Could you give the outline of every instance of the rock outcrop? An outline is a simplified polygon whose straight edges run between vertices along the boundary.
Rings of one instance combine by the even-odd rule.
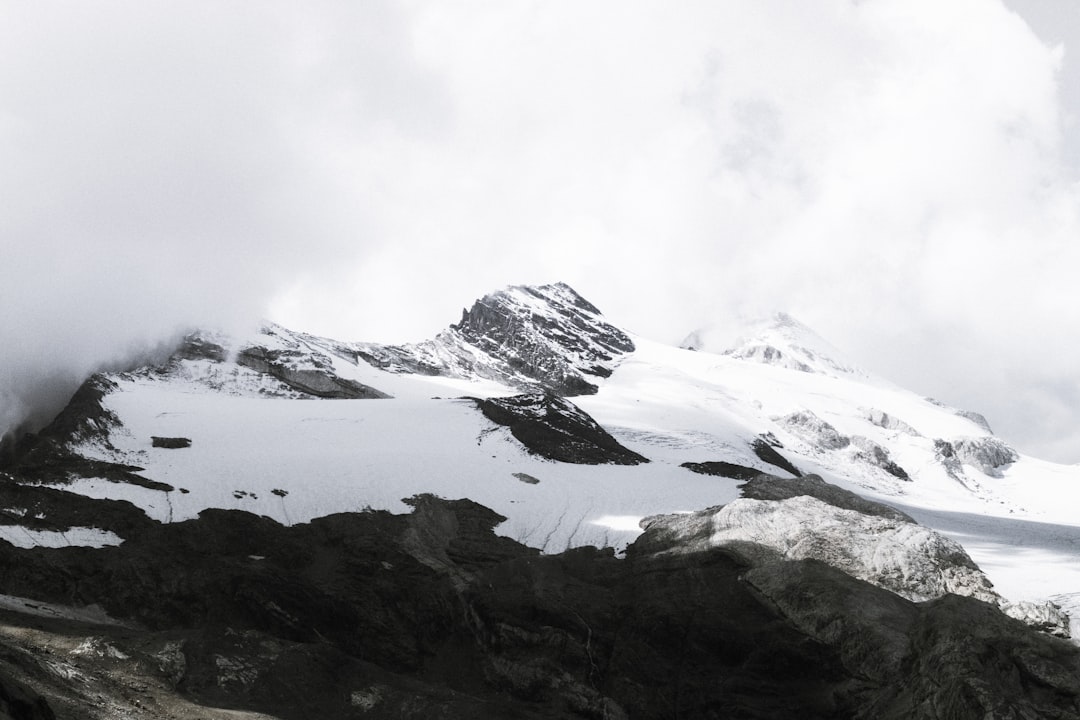
[[[778,419],[786,428],[815,448],[826,450],[836,450],[848,447],[851,442],[850,438],[840,433],[830,424],[808,410],[801,410]]]
[[[711,547],[734,547],[757,563],[770,558],[789,560],[816,559],[914,601],[930,600],[948,593],[961,594],[996,603],[999,599],[988,580],[957,543],[927,528],[905,521],[838,507],[806,495],[779,500],[739,499],[722,507],[692,514],[649,519],[647,527],[667,536],[667,552],[695,552]]]
[[[604,464],[635,465],[649,460],[623,446],[587,414],[567,399],[548,394],[528,394],[503,398],[473,399],[487,419],[509,428],[514,437],[533,453],[552,460],[580,464]]]
[[[605,320],[599,310],[563,283],[538,286],[515,286],[483,297],[462,313],[461,320],[431,340],[411,345],[391,346],[362,343],[355,346],[357,356],[378,367],[389,371],[492,379],[529,392],[543,391],[563,396],[590,394],[597,392],[596,379],[609,377],[620,357],[634,350],[634,343],[628,335]]]
[[[996,437],[974,437],[953,440],[952,444],[956,457],[963,463],[977,468],[984,474],[991,477],[1002,477],[1001,468],[1017,461],[1019,457],[1016,451]]]
[[[999,606],[1003,613],[1039,630],[1062,637],[1070,637],[1069,617],[1054,603],[1009,602],[994,591],[991,583],[958,543],[916,523],[910,516],[882,503],[873,502],[812,475],[790,480],[760,473],[741,488],[743,498],[723,506],[688,514],[649,517],[643,523],[648,533],[636,543],[639,549],[656,554],[698,552],[711,547],[726,547],[757,564],[787,560],[817,560],[911,600],[925,601],[951,594],[972,597]]]
[[[391,397],[376,389],[346,378],[339,377],[334,371],[331,359],[325,355],[308,349],[270,349],[257,345],[242,348],[237,357],[237,364],[274,377],[288,387],[305,395],[326,399],[381,399]]]

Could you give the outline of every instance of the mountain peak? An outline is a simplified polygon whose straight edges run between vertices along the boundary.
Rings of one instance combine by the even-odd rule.
[[[527,310],[532,312],[540,318],[561,315],[567,317],[585,315],[601,318],[600,310],[589,302],[566,283],[559,282],[554,284],[536,285],[512,285],[485,295],[474,303],[471,309],[463,309],[461,321],[455,325],[450,325],[451,329],[461,331],[476,324],[477,319],[484,317],[484,310],[499,307],[514,311]]]
[[[841,375],[869,378],[870,374],[843,357],[841,352],[809,327],[786,312],[776,312],[766,317],[742,321],[733,327],[709,326],[690,333],[680,344],[682,348],[712,353],[800,371],[836,377]]]
[[[609,377],[621,356],[634,350],[634,343],[627,334],[607,321],[598,309],[567,284],[559,282],[553,284],[512,286],[487,294],[462,311],[461,319],[431,340],[404,346],[380,346],[362,343],[357,346],[363,356],[380,367],[427,374],[487,378],[530,392],[540,390],[566,396],[596,393],[598,387],[592,379]]]

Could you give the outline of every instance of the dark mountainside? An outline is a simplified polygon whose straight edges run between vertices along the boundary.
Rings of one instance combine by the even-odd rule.
[[[107,443],[113,418],[101,403],[107,377],[90,379],[51,426],[24,441],[0,472],[0,523],[44,530],[96,527],[124,537],[119,546],[21,549],[0,541],[0,545],[0,720],[200,718],[356,719],[361,718],[635,718],[888,719],[1080,718],[1080,649],[1007,617],[994,605],[954,594],[917,604],[817,560],[785,561],[772,551],[745,541],[716,548],[670,532],[670,523],[652,522],[621,559],[612,550],[587,547],[547,556],[493,532],[503,517],[471,500],[415,496],[410,515],[377,511],[337,514],[290,526],[240,510],[206,510],[196,520],[159,524],[129,502],[91,499],[37,484],[92,474],[116,482],[151,484],[138,467],[101,462],[92,469],[65,447],[73,438]],[[389,371],[462,372],[456,342],[487,348],[498,361],[481,370],[529,393],[477,402],[478,412],[503,425],[532,452],[559,462],[636,464],[647,460],[624,447],[563,395],[586,392],[633,343],[569,288],[556,284],[535,289],[528,304],[498,293],[483,298],[437,341],[451,363],[431,366],[423,347],[360,349]],[[719,462],[694,463],[693,471],[744,478],[743,497],[770,504],[806,496],[866,516],[910,523],[904,514],[802,473],[780,453],[774,437],[753,439],[752,453],[795,479]],[[331,363],[266,347],[244,355],[244,367],[274,378],[281,393],[382,402],[378,389],[335,381]],[[220,360],[223,347],[191,336],[177,354]],[[167,437],[163,446],[184,447],[184,438]]]
[[[1080,651],[1067,642],[1035,632],[977,600],[952,596],[917,605],[817,561],[761,562],[732,547],[685,554],[664,553],[666,537],[647,530],[620,560],[610,551],[587,547],[547,557],[491,532],[500,516],[472,502],[417,497],[410,516],[377,512],[334,515],[291,528],[241,511],[207,511],[196,521],[148,526],[118,548],[0,549],[0,580],[7,593],[75,606],[99,606],[125,625],[106,625],[6,612],[0,636],[0,693],[30,699],[34,713],[8,710],[11,717],[51,717],[74,718],[225,717],[210,708],[258,711],[279,718],[889,718],[1080,717]]]

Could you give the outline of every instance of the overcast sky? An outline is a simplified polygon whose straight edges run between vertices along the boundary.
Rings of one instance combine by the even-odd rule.
[[[28,2],[0,0],[0,427],[17,421],[48,394],[63,396],[86,372],[156,346],[190,324],[242,327],[260,317],[345,340],[404,341],[432,336],[478,296],[508,284],[567,281],[618,324],[658,340],[676,342],[698,326],[779,308],[794,314],[868,368],[916,391],[985,413],[1000,434],[1023,451],[1067,462],[1080,462],[1080,186],[1080,5],[1069,0],[780,0],[677,2],[418,2]]]

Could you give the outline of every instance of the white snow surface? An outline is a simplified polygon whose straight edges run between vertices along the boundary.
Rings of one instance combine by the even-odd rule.
[[[20,548],[44,547],[48,548],[69,547],[90,547],[97,548],[120,545],[124,539],[112,532],[90,527],[73,527],[63,531],[41,530],[19,525],[0,525],[0,539]]]
[[[846,375],[869,379],[871,375],[843,357],[840,351],[808,327],[786,313],[778,312],[766,317],[746,319],[734,327],[710,326],[693,331],[680,343],[680,347],[697,351],[723,355],[800,371],[835,376]]]
[[[725,461],[787,475],[757,458],[749,444],[762,433],[771,433],[784,446],[778,450],[803,471],[901,509],[959,542],[1010,601],[1080,596],[1080,517],[1072,500],[1080,487],[1080,466],[1062,466],[1019,455],[1016,462],[993,469],[995,477],[958,459],[951,468],[940,458],[935,442],[990,437],[990,431],[955,411],[861,372],[816,373],[760,362],[754,358],[693,352],[635,337],[636,351],[625,356],[595,395],[570,398],[626,446],[653,461],[639,466],[583,466],[551,462],[530,454],[509,433],[486,419],[469,400],[459,398],[515,395],[518,391],[482,376],[450,378],[386,372],[339,351],[345,344],[274,329],[285,340],[330,357],[335,373],[393,395],[390,400],[316,400],[277,395],[267,390],[278,386],[259,374],[230,363],[183,361],[168,374],[146,372],[111,376],[119,388],[104,401],[124,426],[111,434],[112,448],[90,444],[79,449],[85,456],[115,460],[145,468],[141,475],[177,488],[167,493],[90,477],[65,487],[95,497],[130,500],[159,521],[178,521],[195,517],[203,508],[240,508],[292,524],[335,512],[363,509],[410,510],[401,500],[422,492],[449,498],[469,498],[508,517],[495,531],[549,553],[580,545],[612,545],[621,550],[640,533],[638,522],[647,515],[686,512],[733,502],[739,497],[738,481],[696,474],[680,466],[684,462]],[[911,476],[909,482],[865,461],[862,440],[839,448],[796,434],[783,419],[797,412],[809,412],[848,438],[860,438],[888,449],[891,459]],[[188,449],[152,448],[150,436],[191,438]],[[538,484],[522,481],[516,474],[531,476]],[[246,342],[274,341],[261,335]]]

